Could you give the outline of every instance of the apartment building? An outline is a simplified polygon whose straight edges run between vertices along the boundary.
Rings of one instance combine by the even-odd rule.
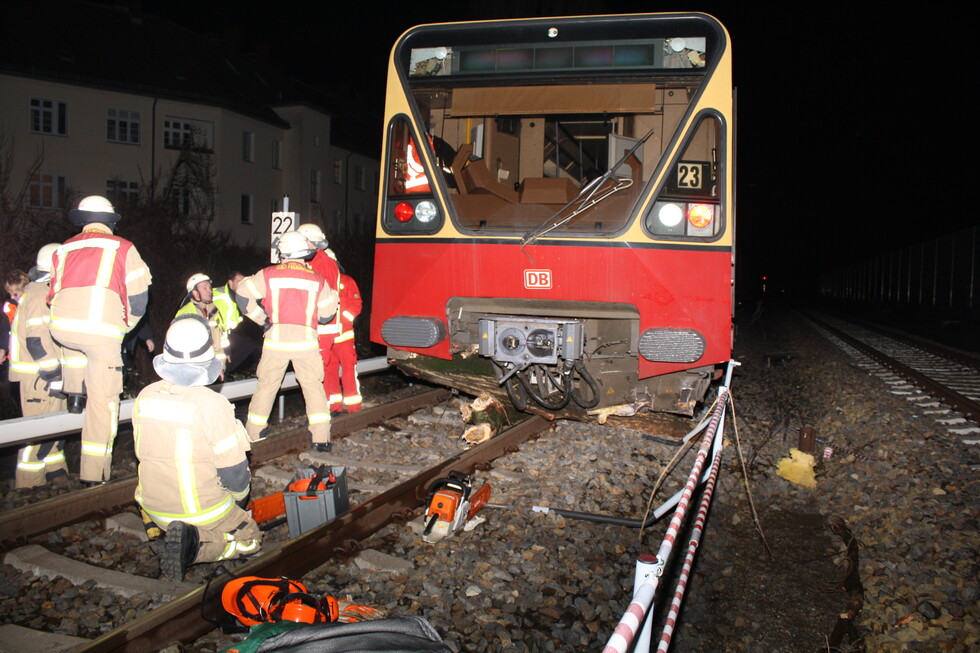
[[[79,1],[21,0],[6,4],[0,36],[0,143],[10,154],[10,186],[28,183],[31,208],[61,210],[72,198],[103,193],[120,205],[148,193],[166,200],[174,219],[203,221],[212,229],[227,231],[237,243],[268,244],[271,212],[282,210],[284,195],[303,221],[317,221],[329,233],[372,233],[377,196],[379,159],[332,143],[329,95],[299,84],[261,57],[242,56],[234,32],[218,40],[193,33],[168,20],[139,12],[138,3],[110,6]]]

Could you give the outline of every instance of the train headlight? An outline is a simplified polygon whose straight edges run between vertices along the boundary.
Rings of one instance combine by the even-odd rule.
[[[417,204],[415,208],[415,216],[421,223],[430,223],[437,215],[437,210],[435,204],[430,201],[422,201]]]
[[[655,236],[688,237],[710,238],[716,236],[719,231],[719,205],[712,203],[700,202],[657,201],[645,218],[645,226],[648,231]]]
[[[397,220],[402,223],[406,223],[410,221],[416,212],[412,205],[407,202],[399,202],[394,208],[394,215]]]
[[[679,204],[671,203],[664,203],[660,205],[658,212],[658,219],[663,226],[669,229],[673,228],[680,224],[683,217],[683,210]]]

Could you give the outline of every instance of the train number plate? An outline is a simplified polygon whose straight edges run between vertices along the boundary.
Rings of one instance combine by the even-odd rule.
[[[528,289],[552,289],[552,274],[551,270],[524,270],[524,286]]]

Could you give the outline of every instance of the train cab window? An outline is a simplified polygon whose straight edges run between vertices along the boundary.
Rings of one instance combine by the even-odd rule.
[[[551,85],[458,85],[444,78],[434,82],[413,84],[412,99],[428,130],[423,143],[441,169],[433,183],[443,184],[456,224],[463,232],[525,234],[544,232],[557,236],[589,236],[615,233],[626,226],[661,155],[662,136],[676,116],[682,115],[697,88],[697,80],[665,90],[653,81],[626,80],[606,83],[577,83],[573,81]]]
[[[690,135],[677,158],[671,163],[661,189],[644,220],[644,226],[652,236],[673,239],[712,239],[719,235],[722,228],[720,194],[719,185],[722,179],[718,161],[722,160],[721,141],[722,127],[717,117],[710,115],[702,118]]]

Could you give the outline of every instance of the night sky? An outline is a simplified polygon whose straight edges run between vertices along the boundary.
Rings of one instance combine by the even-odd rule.
[[[222,0],[204,3],[185,0],[143,1],[144,12],[165,16],[189,28],[221,38],[230,25],[243,28],[243,50],[254,50],[259,39],[270,42],[273,59],[300,80],[338,92],[371,116],[378,135],[389,49],[400,33],[414,25],[429,22],[541,16],[652,11],[704,11],[718,17],[732,36],[738,104],[737,238],[740,284],[752,286],[765,274],[773,287],[793,286],[824,267],[920,241],[978,223],[977,210],[965,191],[973,186],[967,178],[976,171],[976,121],[967,104],[977,77],[968,44],[965,15],[938,11],[875,14],[852,3],[786,4],[782,11],[735,2],[672,6],[648,2],[518,1],[408,2],[392,7],[372,2],[334,4],[259,0]]]

